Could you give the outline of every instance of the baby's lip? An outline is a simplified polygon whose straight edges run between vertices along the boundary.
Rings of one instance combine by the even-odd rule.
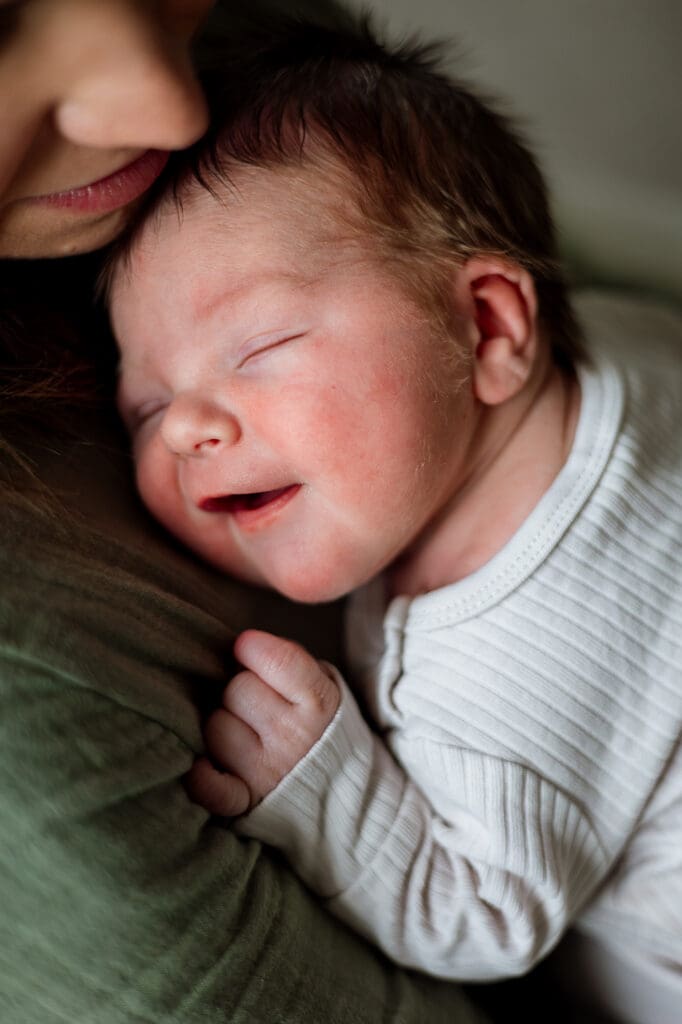
[[[301,485],[297,483],[265,491],[209,496],[199,501],[198,506],[202,511],[213,513],[227,513],[239,520],[250,520],[258,517],[263,513],[280,508],[296,495]]]

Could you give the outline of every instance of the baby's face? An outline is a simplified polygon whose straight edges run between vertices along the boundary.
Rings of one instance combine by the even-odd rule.
[[[153,514],[184,542],[217,567],[301,601],[325,601],[346,593],[382,570],[428,528],[453,494],[463,470],[462,440],[471,419],[471,390],[461,386],[462,370],[444,372],[443,338],[420,306],[382,265],[368,243],[344,241],[329,204],[301,174],[257,170],[236,176],[237,192],[219,201],[203,190],[187,201],[181,219],[172,208],[146,227],[133,252],[130,274],[120,270],[112,288],[112,320],[121,351],[119,405],[132,437],[140,493]]]

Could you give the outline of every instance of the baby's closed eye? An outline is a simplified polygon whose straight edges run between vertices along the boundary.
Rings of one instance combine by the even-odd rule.
[[[286,333],[263,335],[251,339],[240,349],[239,356],[238,369],[260,357],[279,349],[287,343],[298,340],[306,335],[307,331],[286,332]]]
[[[160,394],[153,395],[137,393],[127,385],[124,380],[120,378],[116,398],[119,414],[129,434],[135,435],[139,429],[167,407],[168,399]]]
[[[134,407],[129,411],[122,415],[127,428],[131,433],[137,432],[159,414],[163,413],[168,406],[168,401],[160,399],[154,399]]]

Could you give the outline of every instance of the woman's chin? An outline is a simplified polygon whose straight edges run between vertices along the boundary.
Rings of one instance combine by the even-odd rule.
[[[71,256],[94,251],[104,246],[116,238],[124,228],[130,216],[132,204],[99,215],[76,213],[66,210],[52,209],[21,203],[0,212],[0,258],[38,259]]]

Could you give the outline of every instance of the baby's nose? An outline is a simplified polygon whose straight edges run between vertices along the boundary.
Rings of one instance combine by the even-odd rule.
[[[202,457],[221,447],[234,445],[240,440],[242,432],[239,422],[235,415],[218,402],[187,393],[175,397],[166,410],[161,427],[162,436],[168,449],[176,455],[188,457]]]

